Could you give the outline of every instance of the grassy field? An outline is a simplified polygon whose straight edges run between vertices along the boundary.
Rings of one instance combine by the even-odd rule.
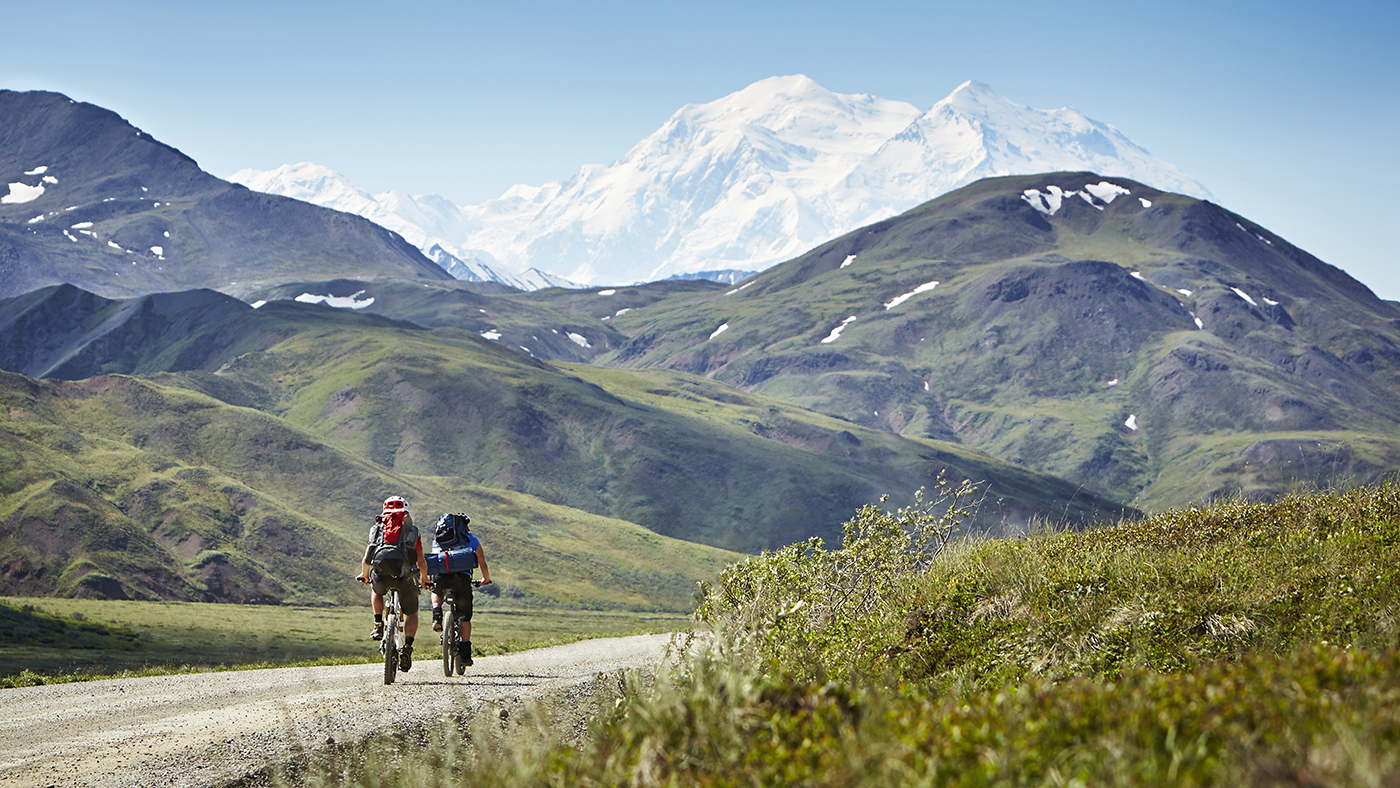
[[[1048,529],[1017,540],[968,540],[949,544],[935,557],[908,548],[942,525],[909,508],[892,513],[868,506],[853,520],[840,551],[805,542],[731,566],[698,611],[715,630],[711,648],[652,680],[634,675],[602,704],[583,747],[545,729],[471,727],[468,741],[449,728],[429,744],[426,758],[390,761],[396,750],[370,746],[367,769],[350,780],[330,769],[302,786],[388,785],[403,788],[467,784],[706,786],[798,785],[807,786],[1398,786],[1400,780],[1400,485],[1294,496],[1270,504],[1234,502],[1162,513],[1078,532]]]
[[[9,631],[0,648],[0,679],[25,673],[53,676],[68,674],[109,675],[127,671],[189,667],[199,669],[326,660],[335,661],[377,660],[376,644],[367,638],[373,620],[368,607],[308,607],[0,597],[0,631]],[[528,608],[478,601],[474,617],[473,647],[488,654],[604,636],[688,629],[691,620],[683,614]],[[426,595],[420,631],[428,634]]]

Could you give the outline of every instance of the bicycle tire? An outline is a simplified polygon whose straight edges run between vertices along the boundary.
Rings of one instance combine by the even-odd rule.
[[[457,623],[454,611],[447,605],[443,605],[449,609],[444,610],[442,647],[443,651],[443,669],[446,677],[451,677],[456,669],[457,650],[456,645],[458,640],[457,631]]]
[[[384,674],[384,682],[387,686],[394,682],[398,668],[399,651],[398,646],[398,618],[397,591],[391,593],[387,607],[386,625],[383,639],[385,659]]]

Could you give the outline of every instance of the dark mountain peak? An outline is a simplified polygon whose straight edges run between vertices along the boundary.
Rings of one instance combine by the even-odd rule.
[[[67,282],[113,298],[210,286],[227,293],[240,294],[281,282],[344,276],[451,280],[446,272],[397,235],[365,219],[287,198],[253,192],[204,173],[192,158],[142,132],[114,112],[55,93],[0,91],[0,232],[1,297],[21,294],[46,285]]]
[[[0,183],[22,183],[43,192],[25,202],[26,210],[68,206],[84,200],[153,198],[152,193],[188,192],[191,188],[216,188],[222,181],[200,170],[194,159],[144,133],[114,112],[55,93],[0,91]],[[12,200],[5,208],[21,204]]]

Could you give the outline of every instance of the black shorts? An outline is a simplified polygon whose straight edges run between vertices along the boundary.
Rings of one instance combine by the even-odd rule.
[[[450,589],[454,591],[454,603],[453,608],[458,619],[471,621],[473,611],[473,593],[472,576],[467,573],[452,573],[435,576],[434,590],[438,595],[440,599],[445,597],[446,592]]]

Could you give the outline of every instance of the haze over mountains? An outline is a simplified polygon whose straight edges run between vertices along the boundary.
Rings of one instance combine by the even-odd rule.
[[[1165,190],[1206,198],[1207,190],[1174,166],[1151,155],[1112,126],[1089,119],[1074,109],[1038,110],[1013,103],[978,82],[966,82],[925,112],[905,102],[831,92],[803,75],[768,78],[716,101],[681,108],[661,127],[609,166],[585,165],[569,181],[517,187],[482,205],[458,207],[439,195],[368,194],[325,167],[303,162],[269,171],[241,170],[230,179],[254,188],[365,216],[398,232],[461,279],[503,281],[531,288],[542,272],[585,285],[621,284],[698,275],[729,283],[778,263],[857,227],[895,215],[922,202],[986,176],[1079,170],[1126,177]],[[534,271],[523,283],[512,271]]]

